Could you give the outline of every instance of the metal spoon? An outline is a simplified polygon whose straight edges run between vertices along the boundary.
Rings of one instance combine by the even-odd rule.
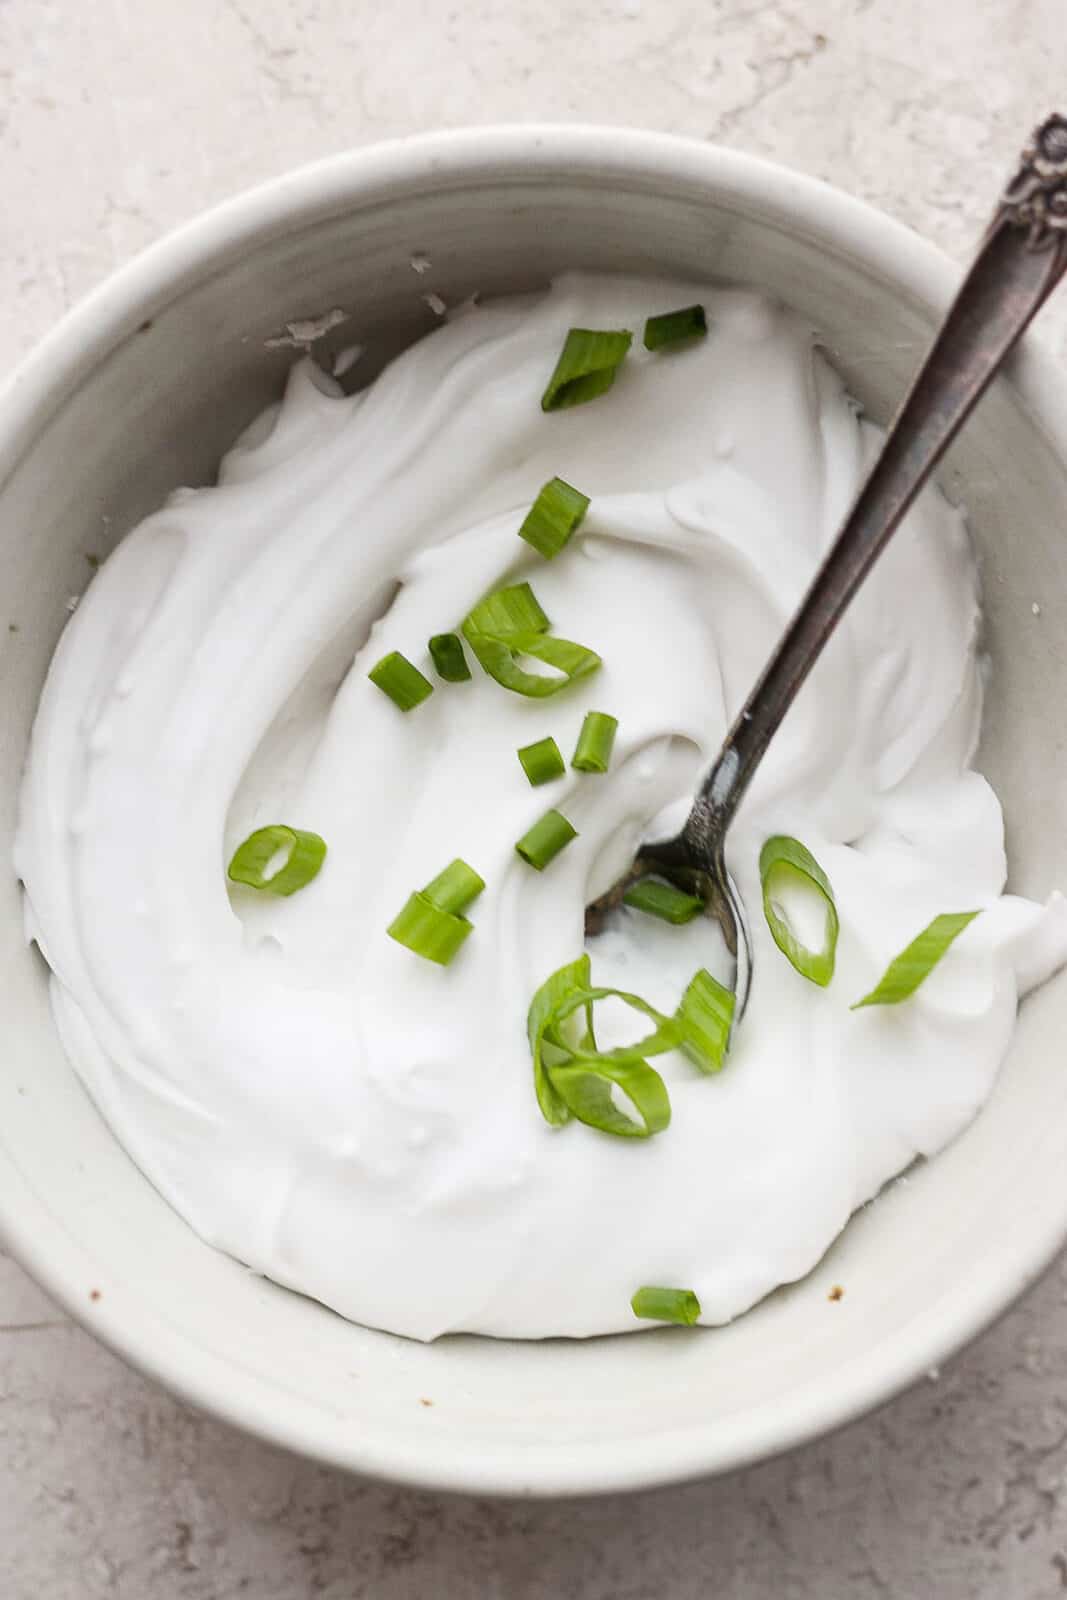
[[[850,602],[936,464],[1067,267],[1067,117],[1053,114],[1037,129],[1001,199],[976,258],[887,435],[886,440],[842,528],[790,624],[732,726],[679,834],[671,840],[644,844],[632,867],[615,886],[586,909],[586,932],[596,934],[634,880],[653,873],[703,897],[708,913],[719,922],[734,964],[735,1018],[742,1017],[752,981],[752,949],[743,904],[725,863],[724,840],[730,824],[774,733]]]

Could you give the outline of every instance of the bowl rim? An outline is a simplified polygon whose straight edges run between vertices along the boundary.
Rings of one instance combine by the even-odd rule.
[[[901,1392],[980,1333],[1041,1275],[1067,1239],[1067,1206],[1011,1240],[1010,1255],[966,1274],[940,1321],[917,1319],[886,1348],[877,1343],[837,1372],[831,1394],[815,1385],[741,1419],[708,1423],[635,1441],[533,1446],[460,1447],[455,1436],[391,1429],[384,1420],[359,1427],[299,1403],[282,1412],[279,1393],[265,1379],[214,1354],[119,1284],[88,1304],[84,1286],[100,1268],[32,1188],[0,1143],[0,1237],[17,1260],[71,1316],[130,1365],[195,1407],[266,1441],[331,1466],[415,1487],[503,1496],[581,1495],[646,1489],[746,1466],[800,1445],[862,1416]],[[70,392],[116,344],[230,252],[311,224],[358,202],[418,190],[433,184],[589,175],[638,181],[670,177],[817,228],[895,289],[937,313],[948,305],[960,272],[939,249],[887,214],[825,183],[752,155],[673,135],[605,124],[494,125],[414,135],[332,156],[294,169],[223,202],[171,232],[119,269],[63,317],[0,385],[0,485]],[[1067,386],[1050,356],[1029,336],[1011,364],[1010,381],[1034,423],[1061,457],[1067,460]]]

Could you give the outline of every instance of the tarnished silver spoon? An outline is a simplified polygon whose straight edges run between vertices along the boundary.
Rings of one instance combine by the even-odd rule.
[[[742,1017],[752,980],[752,950],[743,903],[725,864],[724,842],[728,828],[775,731],[865,577],[965,420],[1030,322],[1067,269],[1067,117],[1055,113],[1041,124],[1022,154],[1019,168],[1004,192],[976,258],[888,432],[885,442],[842,528],[782,638],[732,726],[679,834],[670,840],[644,844],[630,871],[586,910],[586,931],[595,935],[633,881],[653,873],[703,897],[709,915],[718,920],[734,963],[735,1019]]]

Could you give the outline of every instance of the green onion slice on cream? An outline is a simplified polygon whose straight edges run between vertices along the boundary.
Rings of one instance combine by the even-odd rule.
[[[543,486],[519,529],[519,535],[546,559],[552,559],[564,548],[583,519],[590,503],[588,497],[561,478],[555,477]]]
[[[832,887],[824,871],[809,850],[792,836],[777,835],[768,839],[762,847],[759,862],[764,912],[774,941],[796,970],[804,977],[823,988],[829,984],[833,975],[839,923]],[[820,946],[813,949],[803,942],[795,931],[784,898],[791,895],[816,896],[823,913],[823,934]]]
[[[368,673],[370,680],[404,712],[410,711],[433,693],[433,686],[420,670],[401,653],[394,651],[382,658]]]
[[[549,635],[549,621],[527,582],[500,589],[481,599],[464,620],[461,631],[484,671],[504,687],[527,698],[547,698],[599,669],[602,660],[596,653],[579,644]],[[521,665],[522,656],[539,661],[554,669],[553,675],[528,672]]]
[[[686,1326],[693,1326],[698,1322],[701,1312],[700,1300],[692,1290],[650,1286],[637,1289],[631,1300],[631,1308],[635,1317]]]
[[[484,879],[462,859],[457,858],[421,890],[413,893],[387,929],[389,936],[416,954],[439,965],[448,965],[472,931],[472,923],[461,913],[485,888]]]
[[[517,756],[531,786],[536,787],[560,777],[566,772],[562,755],[554,738],[548,736],[516,750]]]
[[[892,960],[877,985],[850,1009],[856,1010],[869,1006],[897,1004],[911,996],[930,974],[956,939],[980,913],[976,911],[940,914]]]
[[[590,710],[585,716],[571,763],[573,769],[583,772],[601,774],[606,773],[610,763],[619,721],[609,714]]]
[[[612,387],[619,367],[629,351],[633,335],[627,330],[595,330],[571,328],[568,332],[559,358],[541,400],[542,410],[548,412],[583,404],[602,395]]]
[[[231,881],[279,896],[289,896],[310,883],[320,871],[327,852],[326,843],[318,834],[281,825],[270,825],[257,830],[239,845],[229,863],[227,874]]]
[[[697,304],[679,310],[650,317],[645,324],[643,340],[646,349],[653,352],[707,336],[707,322],[704,306]]]
[[[670,1100],[661,1076],[649,1065],[649,1057],[680,1048],[707,1074],[718,1070],[725,1056],[733,1013],[733,996],[703,970],[695,974],[675,1015],[666,1016],[635,993],[591,984],[588,954],[553,973],[533,996],[526,1027],[532,1055],[535,1093],[544,1118],[556,1127],[573,1118],[603,1132],[626,1138],[647,1138],[669,1126]],[[616,1000],[650,1019],[655,1027],[635,1043],[602,1050],[596,1045],[595,1006],[607,1000]],[[620,1106],[615,1090],[627,1101],[628,1109]]]

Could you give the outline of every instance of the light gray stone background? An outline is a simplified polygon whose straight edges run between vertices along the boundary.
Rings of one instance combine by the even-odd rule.
[[[310,0],[0,0],[0,331],[10,361],[121,261],[203,207],[297,163],[370,140],[434,126],[541,118],[634,122],[758,152],[825,178],[905,219],[962,260],[983,221],[1005,167],[1038,114],[1067,101],[1066,0]],[[514,1505],[435,1497],[347,1479],[264,1447],[189,1411],[131,1373],[76,1327],[0,1252],[0,1595],[5,1600],[303,1600],[697,1600],[976,1600],[1050,1600],[1067,1594],[1067,1262],[1061,1261],[1024,1303],[945,1371],[873,1417],[787,1458],[730,1478],[651,1495],[572,1504]],[[1067,356],[1067,303],[1043,327]]]

